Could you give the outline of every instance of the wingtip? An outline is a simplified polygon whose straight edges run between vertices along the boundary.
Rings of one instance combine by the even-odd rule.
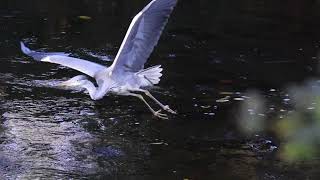
[[[25,46],[25,45],[21,40],[20,42],[21,50],[23,53],[27,55],[31,53],[31,50]]]

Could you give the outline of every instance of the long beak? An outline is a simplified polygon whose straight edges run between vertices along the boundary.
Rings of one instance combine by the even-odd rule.
[[[64,88],[77,86],[78,84],[74,82],[65,81],[60,83],[56,86],[58,86]]]
[[[60,83],[56,86],[64,88],[69,86],[67,82],[62,82]]]

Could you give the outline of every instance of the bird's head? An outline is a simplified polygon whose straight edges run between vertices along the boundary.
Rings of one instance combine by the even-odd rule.
[[[72,78],[69,80],[63,82],[58,85],[60,87],[65,88],[69,88],[82,87],[86,82],[87,84],[88,80],[86,76],[84,75],[79,75],[77,76],[76,76]]]

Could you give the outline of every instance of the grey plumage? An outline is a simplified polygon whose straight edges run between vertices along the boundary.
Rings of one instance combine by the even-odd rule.
[[[153,0],[139,13],[135,16],[133,20],[123,41],[119,51],[112,66],[113,68],[113,73],[120,72],[128,69],[134,72],[136,72],[144,68],[145,63],[149,57],[158,41],[163,30],[173,9],[177,2],[176,0]]]
[[[157,117],[167,119],[167,115],[154,110],[145,100],[141,95],[133,92],[142,92],[144,93],[153,100],[164,110],[171,113],[176,113],[168,107],[170,106],[165,106],[155,98],[146,90],[142,89],[143,87],[152,86],[159,83],[162,72],[161,66],[156,66],[144,69],[144,65],[157,43],[172,11],[178,0],[152,0],[147,6],[134,17],[131,23],[115,59],[113,63],[109,68],[89,61],[77,58],[69,57],[67,53],[54,53],[38,52],[28,49],[21,41],[21,49],[23,53],[34,58],[35,60],[59,64],[79,71],[87,75],[92,77],[96,80],[98,87],[97,87],[87,79],[79,76],[63,83],[63,86],[80,86],[86,89],[92,99],[97,100],[102,98],[110,92],[115,93],[119,95],[132,96],[139,98],[145,103],[153,114]]]

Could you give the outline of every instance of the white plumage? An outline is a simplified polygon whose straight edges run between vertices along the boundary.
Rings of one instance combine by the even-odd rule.
[[[79,76],[63,83],[63,86],[80,86],[87,89],[91,98],[95,100],[101,99],[109,92],[115,93],[119,95],[132,96],[137,97],[144,102],[155,116],[166,119],[167,115],[154,110],[145,100],[142,95],[133,92],[142,92],[144,93],[153,100],[164,110],[171,113],[176,113],[172,110],[161,103],[146,90],[142,89],[143,87],[152,86],[159,83],[162,75],[162,69],[160,65],[144,69],[144,65],[158,42],[164,28],[173,9],[177,2],[177,0],[152,0],[145,8],[134,17],[131,23],[114,61],[110,67],[106,67],[102,65],[78,58],[69,57],[67,53],[59,52],[46,53],[44,52],[38,52],[28,49],[21,41],[21,48],[22,52],[38,61],[48,62],[62,65],[74,69],[94,78],[96,80],[98,87],[97,87],[90,81],[82,76]]]

